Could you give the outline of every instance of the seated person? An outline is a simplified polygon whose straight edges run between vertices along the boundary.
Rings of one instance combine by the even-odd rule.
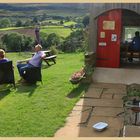
[[[42,59],[46,57],[46,55],[42,50],[41,52],[42,46],[38,44],[38,45],[35,46],[35,52],[36,52],[34,56],[32,58],[21,61],[19,61],[17,62],[17,66],[19,73],[21,77],[21,81],[20,79],[21,82],[23,80],[24,82],[23,78],[24,70],[25,72],[26,68],[39,67],[41,67],[41,63]],[[22,64],[22,62],[28,62],[26,64]]]
[[[2,49],[0,49],[0,63],[8,62],[9,61],[6,57],[5,59],[5,51]]]
[[[131,43],[131,47],[130,45],[129,50],[131,53],[129,60],[131,63],[133,61],[132,54],[133,56],[133,52],[140,52],[140,38],[139,31],[136,31],[135,33],[135,37],[133,39]]]

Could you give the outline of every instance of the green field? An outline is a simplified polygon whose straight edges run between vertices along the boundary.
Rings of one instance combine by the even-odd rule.
[[[65,26],[75,25],[77,23],[73,21],[68,21],[70,22],[65,22],[64,25]]]
[[[73,31],[69,28],[65,28],[62,26],[45,26],[47,27],[43,27],[40,32],[48,34],[52,33],[56,33],[58,35],[62,37],[67,37],[69,35],[71,35],[69,34]]]
[[[55,33],[61,37],[66,37],[73,31],[69,28],[65,28],[62,26],[41,26],[41,28],[40,33],[44,33],[48,35],[52,33]],[[25,27],[27,28],[21,27],[12,27],[8,28],[4,28],[0,29],[0,34],[11,32],[12,32],[12,30],[15,32],[21,32],[21,29],[23,34],[25,33],[26,35],[30,35],[29,34],[34,37],[35,32],[34,34],[34,28],[32,27]],[[33,31],[29,32],[28,32],[28,29]]]
[[[8,27],[6,28],[0,28],[0,31],[4,31],[13,30],[24,29],[25,27]],[[26,27],[26,28],[27,28],[28,27]]]
[[[34,86],[28,85],[16,84],[16,89],[11,89],[11,91],[7,90],[8,91],[1,91],[0,94],[0,136],[3,137],[33,137],[54,136],[55,132],[61,127],[65,124],[66,118],[72,109],[75,104],[79,99],[81,95],[85,92],[85,89],[87,89],[87,85],[78,85],[74,87],[69,81],[69,77],[70,77],[72,73],[78,70],[83,66],[83,62],[84,56],[82,53],[75,53],[71,54],[58,54],[57,60],[57,64],[47,67],[45,63],[43,63],[42,73],[43,77],[43,85],[39,82]],[[17,69],[15,65],[17,60],[24,59],[32,55],[29,53],[20,54],[16,53],[8,53],[7,56],[9,59],[13,60],[15,68],[14,69],[15,73],[16,81],[20,78],[18,74]]]

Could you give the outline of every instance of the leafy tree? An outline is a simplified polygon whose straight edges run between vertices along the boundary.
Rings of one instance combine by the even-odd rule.
[[[45,13],[44,13],[41,18],[42,21],[46,19],[47,18],[47,14]]]
[[[24,24],[24,26],[31,26],[32,25],[31,20],[27,19]]]
[[[47,48],[48,47],[47,43],[47,39],[48,35],[46,33],[42,32],[40,32],[41,46],[42,44],[43,48]]]
[[[78,50],[84,51],[82,50],[84,50],[83,46],[84,48],[84,34],[82,30],[75,30],[77,31],[73,31],[70,35],[70,36],[67,37],[63,43],[61,47],[62,51],[67,52],[74,52]]]
[[[85,16],[83,19],[82,24],[83,22],[83,24],[85,28],[88,24],[89,26],[89,16]]]
[[[32,46],[33,42],[33,39],[31,37],[27,37],[24,35],[17,33],[8,33],[10,34],[5,34],[1,39],[4,45],[5,43],[7,50],[12,51],[21,51],[30,50]]]
[[[4,50],[7,50],[6,45],[5,46],[1,40],[0,43],[0,48]]]
[[[4,18],[0,20],[0,27],[3,28],[10,27],[11,26],[11,22],[10,19],[6,18]]]
[[[16,33],[10,33],[12,34],[7,34],[2,37],[2,40],[3,42],[6,46],[8,50],[13,51],[21,51],[22,43],[22,36],[20,34]]]
[[[15,25],[17,27],[21,27],[22,25],[22,21],[20,20],[18,20]]]
[[[23,42],[22,51],[27,51],[31,50],[34,42],[33,38],[32,38],[28,36],[23,35]]]
[[[79,23],[75,25],[75,28],[84,28],[84,25],[81,23]]]
[[[35,24],[39,23],[38,22],[38,18],[36,17],[34,17],[32,22]]]
[[[67,22],[71,20],[71,19],[68,15],[65,19]]]
[[[60,38],[57,34],[53,33],[52,33],[48,35],[46,42],[48,47],[50,47],[54,45],[56,45],[57,46],[60,42]]]
[[[63,20],[61,20],[60,23],[61,25],[64,24]]]
[[[73,32],[74,25],[72,24],[71,23],[70,28]]]

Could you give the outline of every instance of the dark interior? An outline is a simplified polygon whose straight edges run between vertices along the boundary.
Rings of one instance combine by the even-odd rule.
[[[133,54],[134,56],[133,60],[131,63],[128,59],[130,55],[130,52],[129,54],[128,49],[131,44],[132,38],[134,37],[135,33],[135,31],[139,31],[140,33],[140,15],[137,13],[133,11],[127,10],[122,10],[122,27],[123,31],[121,37],[122,35],[121,40],[122,38],[121,42],[120,55],[121,55],[120,58],[120,67],[125,68],[133,68],[137,69],[138,68],[139,70],[140,66],[140,58],[138,53]]]

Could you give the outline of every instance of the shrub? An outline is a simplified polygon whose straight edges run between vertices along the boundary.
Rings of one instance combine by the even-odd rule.
[[[51,46],[50,49],[52,54],[54,55],[58,54],[58,49],[57,51],[56,46]]]
[[[0,27],[3,28],[10,27],[11,26],[11,22],[8,18],[4,18],[0,20]]]
[[[54,45],[56,46],[60,44],[60,38],[57,34],[53,33],[52,33],[48,35],[46,42],[48,47],[50,47]]]
[[[82,30],[77,30],[75,31],[74,31],[66,38],[61,47],[62,51],[67,52],[75,52],[79,50],[80,51],[82,51],[84,46],[84,34]]]
[[[24,35],[17,33],[8,33],[10,34],[6,34],[1,38],[3,43],[4,44],[5,44],[8,51],[26,51],[31,49],[33,43],[33,39],[30,37],[28,37]]]
[[[1,41],[0,43],[0,49],[2,49],[6,51],[7,50],[6,45],[4,45]]]

